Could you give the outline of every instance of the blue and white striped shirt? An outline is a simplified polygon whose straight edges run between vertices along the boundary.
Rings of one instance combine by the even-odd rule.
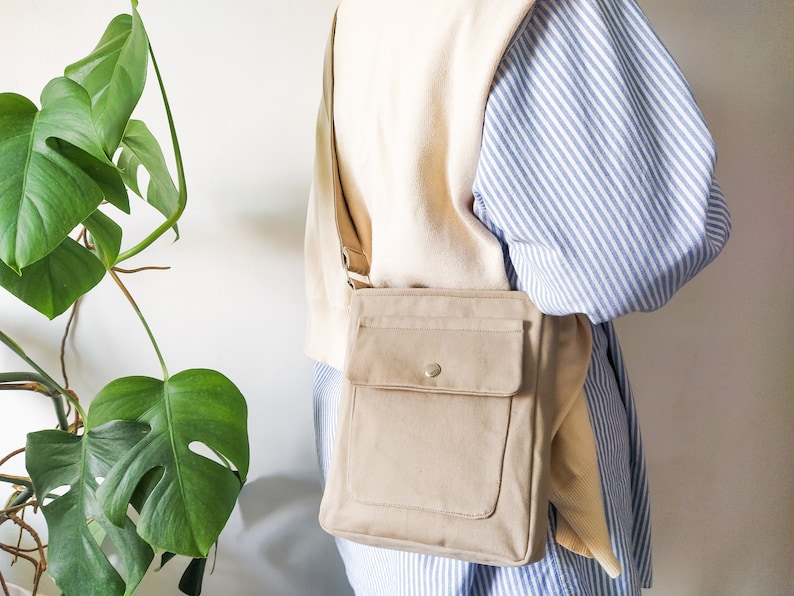
[[[730,232],[730,217],[713,173],[715,153],[710,135],[682,75],[633,0],[538,0],[533,16],[518,34],[500,63],[486,109],[482,150],[474,188],[476,213],[503,243],[506,266],[513,288],[525,290],[544,313],[563,315],[576,312],[587,313],[593,324],[593,352],[585,390],[597,445],[599,465],[610,537],[624,573],[612,581],[596,562],[564,550],[554,540],[555,518],[551,510],[547,557],[535,564],[517,568],[489,567],[448,559],[371,548],[341,540],[337,542],[355,593],[367,596],[631,595],[651,585],[650,517],[645,464],[633,397],[611,320],[628,312],[653,310],[665,304],[678,289],[718,255]],[[341,373],[320,363],[315,368],[315,410],[318,450],[323,475],[330,461]]]

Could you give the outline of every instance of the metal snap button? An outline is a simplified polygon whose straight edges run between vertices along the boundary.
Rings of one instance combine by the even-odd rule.
[[[441,366],[436,363],[428,364],[425,368],[424,373],[426,377],[430,378],[434,378],[440,375],[441,371]]]

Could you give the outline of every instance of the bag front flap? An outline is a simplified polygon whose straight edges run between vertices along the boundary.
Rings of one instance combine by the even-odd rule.
[[[510,396],[518,393],[522,383],[523,338],[525,322],[520,319],[504,319],[457,317],[361,316],[358,320],[354,341],[346,367],[345,375],[350,384],[383,388],[405,388],[438,393],[459,393],[489,396]]]

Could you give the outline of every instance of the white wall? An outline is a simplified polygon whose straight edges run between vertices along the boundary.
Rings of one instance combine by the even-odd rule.
[[[226,3],[142,0],[140,7],[165,77],[183,147],[191,196],[179,243],[162,242],[137,264],[171,264],[171,272],[138,274],[127,281],[155,331],[171,372],[194,367],[217,368],[235,381],[249,400],[252,455],[251,480],[223,538],[215,575],[207,580],[205,594],[317,596],[347,594],[332,543],[315,525],[319,497],[311,426],[310,365],[303,357],[302,226],[311,169],[314,118],[319,99],[322,53],[335,0],[236,0]],[[687,75],[720,149],[719,177],[734,213],[735,232],[723,256],[658,314],[628,316],[618,324],[638,399],[648,454],[655,526],[656,596],[786,594],[792,591],[792,365],[792,161],[794,157],[791,2],[776,0],[643,0],[641,4]],[[0,91],[14,90],[37,101],[39,89],[68,63],[90,50],[110,16],[128,9],[124,1],[0,0]],[[105,283],[84,303],[69,357],[72,384],[85,401],[112,377],[134,374],[158,375],[158,364],[135,318],[111,283]],[[57,371],[55,351],[64,320],[49,323],[0,292],[0,327],[28,348],[33,356]],[[38,428],[49,407],[30,395],[0,394],[0,453],[23,445],[25,431]],[[147,578],[142,595],[175,595],[175,568]],[[162,131],[162,117],[148,98],[141,117]],[[14,358],[0,349],[0,371],[18,368]],[[22,583],[28,570],[21,562],[8,573]],[[27,413],[29,429],[8,414]],[[0,568],[7,574],[9,559],[0,553]]]

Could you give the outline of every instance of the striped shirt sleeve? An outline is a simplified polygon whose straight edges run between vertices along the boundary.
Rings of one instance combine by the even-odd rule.
[[[651,311],[664,305],[677,290],[717,256],[730,234],[730,216],[714,175],[715,151],[709,132],[680,71],[633,0],[538,0],[534,15],[506,53],[496,75],[486,111],[481,156],[474,186],[475,212],[503,241],[514,287],[525,290],[542,311],[552,314],[584,313],[597,323],[634,311]]]

